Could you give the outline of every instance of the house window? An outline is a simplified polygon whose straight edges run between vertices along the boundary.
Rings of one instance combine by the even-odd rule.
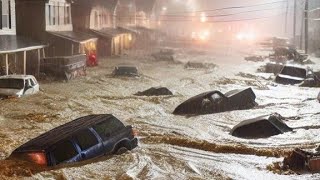
[[[99,7],[95,7],[91,12],[90,17],[90,28],[93,29],[100,29],[108,27],[112,27],[111,16],[110,12],[107,9]]]
[[[49,0],[48,4],[47,2],[46,5],[46,29],[49,30],[60,31],[58,30],[64,31],[68,30],[72,30],[71,12],[70,4],[65,2],[63,2],[56,0]]]
[[[1,16],[0,21],[0,29],[5,29],[9,30],[12,29],[12,20],[13,22],[12,13],[12,5],[13,5],[11,1],[13,0],[0,0],[0,12]]]

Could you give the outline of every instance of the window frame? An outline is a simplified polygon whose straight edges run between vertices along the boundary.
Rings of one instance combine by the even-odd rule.
[[[15,1],[13,0],[0,0],[1,1],[0,6],[1,6],[0,11],[0,35],[4,34],[7,35],[15,35],[16,33],[16,26],[15,19],[16,21],[15,12]],[[3,25],[4,21],[3,20],[4,16],[8,16],[6,18],[7,25],[5,26]],[[4,14],[5,10],[5,8],[7,12],[8,13]],[[4,2],[6,2],[6,6],[5,7]]]
[[[45,3],[46,31],[71,31],[73,30],[72,21],[71,8],[71,4],[65,1],[57,0],[49,0],[49,2]]]
[[[111,17],[112,13],[108,9],[98,6],[91,8],[90,19],[90,29],[99,30],[103,29],[104,28],[109,28],[113,27],[112,20],[111,22]]]

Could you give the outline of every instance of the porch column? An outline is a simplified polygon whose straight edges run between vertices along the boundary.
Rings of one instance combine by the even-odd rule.
[[[24,51],[23,64],[24,68],[23,66],[23,72],[25,76],[26,74],[26,51]]]
[[[37,70],[36,74],[37,72],[37,76],[40,76],[40,61],[41,57],[40,50],[39,48],[37,53],[38,55],[38,59]]]
[[[74,49],[74,45],[72,43],[71,48],[71,55],[73,55]]]
[[[9,65],[8,58],[8,54],[5,55],[5,59],[6,63],[5,61],[6,67],[6,75],[9,75]]]
[[[45,53],[45,49],[43,47],[42,50],[43,58],[47,57],[46,56]]]

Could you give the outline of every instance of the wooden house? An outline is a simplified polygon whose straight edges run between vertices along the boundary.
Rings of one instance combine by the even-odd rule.
[[[156,0],[135,0],[136,4],[136,24],[133,28],[139,33],[137,35],[136,46],[141,47],[149,47],[151,43],[152,44],[156,42],[157,38],[157,31],[155,30],[154,23],[154,13],[155,8]]]
[[[0,0],[0,63],[0,75],[17,74],[27,74],[38,75],[40,68],[40,58],[44,56],[43,48],[46,46],[35,41],[31,38],[17,33],[16,20],[18,17],[16,14],[16,10],[15,8],[16,4],[15,0]],[[28,22],[31,23],[30,19]]]
[[[43,42],[50,44],[47,50],[47,56],[68,56],[85,53],[88,55],[91,53],[96,53],[97,37],[82,32],[74,31],[73,28],[72,10],[71,5],[71,0],[16,0],[17,21],[17,33],[34,39]]]
[[[73,11],[72,14],[72,18],[74,22],[74,28],[78,31],[89,33],[99,38],[97,48],[100,56],[106,56],[121,55],[125,49],[129,49],[131,47],[132,37],[132,33],[117,26],[117,24],[119,13],[118,15],[119,0],[93,0],[89,1],[85,0],[76,0],[72,3],[72,7]]]

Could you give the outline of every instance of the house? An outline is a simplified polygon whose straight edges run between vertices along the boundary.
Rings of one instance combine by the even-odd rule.
[[[47,48],[46,55],[51,57],[60,56],[70,56],[84,53],[88,55],[97,53],[96,52],[97,37],[82,32],[74,31],[73,28],[73,22],[72,15],[71,0],[16,0],[17,22],[17,34],[29,37],[41,42],[45,42],[49,44],[49,47]]]
[[[116,9],[116,25],[120,27],[126,27],[135,26],[136,24],[136,5],[135,0],[119,0]]]
[[[72,18],[74,22],[74,28],[78,31],[89,33],[99,38],[97,48],[100,56],[108,56],[121,55],[125,49],[129,49],[133,40],[132,33],[128,30],[118,27],[118,23],[119,17],[121,12],[119,12],[120,2],[119,0],[93,0],[89,1],[85,0],[76,0],[72,3],[72,7],[73,11],[72,14]]]
[[[137,41],[136,46],[143,47],[149,47],[151,43],[152,44],[156,42],[158,35],[157,31],[155,29],[155,22],[154,24],[155,18],[155,12],[156,0],[136,0],[136,24],[134,28],[135,30],[139,32],[137,35]]]
[[[28,74],[39,75],[40,65],[40,58],[46,55],[42,49],[46,46],[37,42],[33,40],[27,36],[22,36],[16,33],[17,32],[16,21],[16,16],[17,18],[15,7],[17,3],[13,0],[0,0],[0,55],[0,75],[17,74]]]
[[[318,56],[320,56],[320,1],[318,0],[309,0],[309,10],[308,12],[309,18],[308,27],[309,25],[308,31],[309,29],[309,50],[311,53],[315,53]]]

